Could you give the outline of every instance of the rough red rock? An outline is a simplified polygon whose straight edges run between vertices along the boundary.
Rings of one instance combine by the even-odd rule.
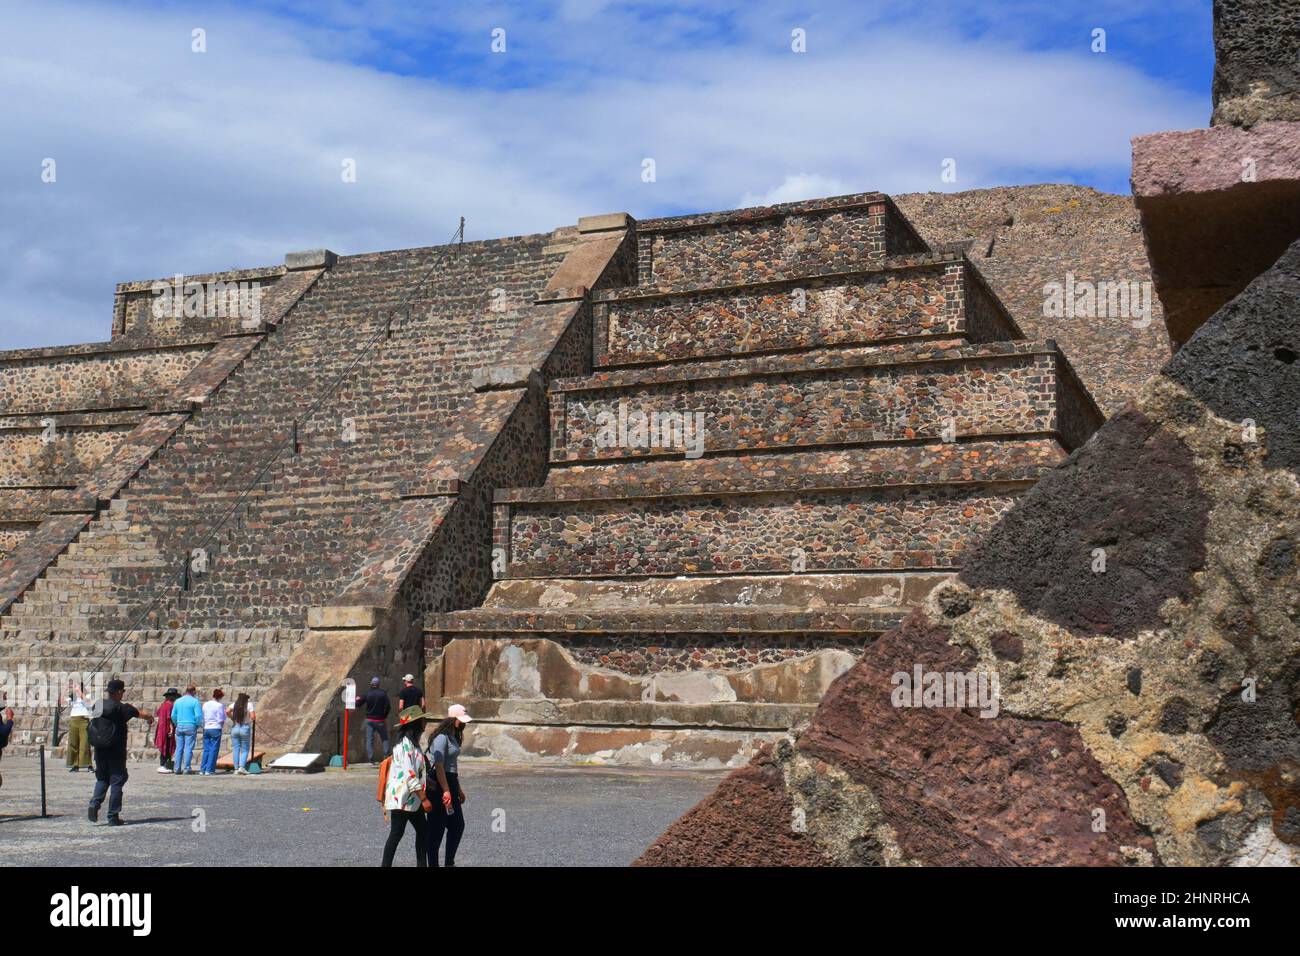
[[[1300,865],[1300,527],[1293,420],[1281,410],[1300,408],[1300,248],[1297,241],[1275,265],[1209,321],[1139,395],[1132,412],[1115,418],[1013,509],[955,582],[939,587],[900,628],[881,637],[830,689],[809,724],[775,746],[772,755],[785,791],[735,789],[730,782],[661,835],[642,862],[701,863],[711,858],[731,825],[790,806],[790,824],[838,864],[1031,864]],[[983,718],[970,706],[906,707],[891,697],[892,677],[916,669],[998,678],[999,712]],[[1111,548],[1105,572],[1092,566],[1097,546]],[[1047,590],[1029,583],[1040,577],[1075,580]],[[1257,421],[1242,422],[1242,408],[1254,409]]]
[[[793,809],[779,768],[768,751],[763,751],[747,766],[729,775],[709,800],[696,807],[682,818],[682,839],[656,842],[634,865],[651,866],[825,866],[831,863],[807,835],[793,831],[790,826]]]

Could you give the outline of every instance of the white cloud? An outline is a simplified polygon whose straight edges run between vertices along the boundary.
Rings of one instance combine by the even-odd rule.
[[[740,199],[738,205],[742,207],[772,205],[828,196],[847,194],[853,189],[839,180],[819,175],[802,173],[793,175],[787,175],[780,184],[762,193],[745,193]]]
[[[465,214],[470,238],[548,230],[583,215],[623,209],[640,217],[875,189],[889,192],[986,186],[1039,170],[1126,171],[1132,134],[1203,124],[1207,105],[1112,61],[961,39],[936,28],[920,38],[884,26],[867,37],[821,32],[807,55],[789,53],[787,22],[747,23],[746,36],[771,29],[771,48],[687,41],[699,25],[682,13],[656,42],[652,59],[636,52],[647,37],[623,35],[587,20],[510,25],[512,57],[571,38],[601,69],[554,73],[545,84],[500,89],[387,73],[347,58],[377,53],[368,39],[336,31],[329,17],[312,25],[214,9],[198,18],[157,8],[116,8],[49,1],[31,9],[10,9],[0,44],[0,125],[8,139],[0,163],[0,348],[107,338],[113,282],[278,262],[290,250],[324,245],[344,254],[442,242]],[[569,14],[591,18],[624,16],[618,4],[572,3]],[[207,29],[208,53],[189,52],[190,29]],[[58,183],[40,183],[42,158],[58,159]],[[940,162],[957,158],[958,183],[940,183]],[[639,180],[644,157],[656,159],[657,183]],[[358,182],[341,182],[343,159],[357,160]]]

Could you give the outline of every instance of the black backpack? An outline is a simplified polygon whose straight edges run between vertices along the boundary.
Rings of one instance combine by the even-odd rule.
[[[93,749],[107,749],[113,747],[118,738],[118,727],[117,722],[103,715],[93,717],[88,726],[88,739]]]

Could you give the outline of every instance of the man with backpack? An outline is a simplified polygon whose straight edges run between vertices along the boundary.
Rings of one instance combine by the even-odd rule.
[[[142,718],[152,725],[154,718],[152,713],[122,702],[125,686],[122,680],[114,679],[107,682],[107,698],[95,708],[96,712],[89,724],[88,734],[94,753],[96,783],[87,814],[90,822],[97,822],[99,810],[107,793],[109,801],[108,824],[115,826],[124,825],[121,818],[122,790],[128,778],[127,765],[127,741],[129,720]]]

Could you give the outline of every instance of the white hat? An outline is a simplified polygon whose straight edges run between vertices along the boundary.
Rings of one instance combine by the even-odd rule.
[[[413,674],[407,673],[409,674],[404,675],[403,680],[412,682],[416,679]]]
[[[451,718],[455,718],[467,724],[474,719],[467,713],[465,707],[459,704],[454,704],[449,707],[447,716]]]

